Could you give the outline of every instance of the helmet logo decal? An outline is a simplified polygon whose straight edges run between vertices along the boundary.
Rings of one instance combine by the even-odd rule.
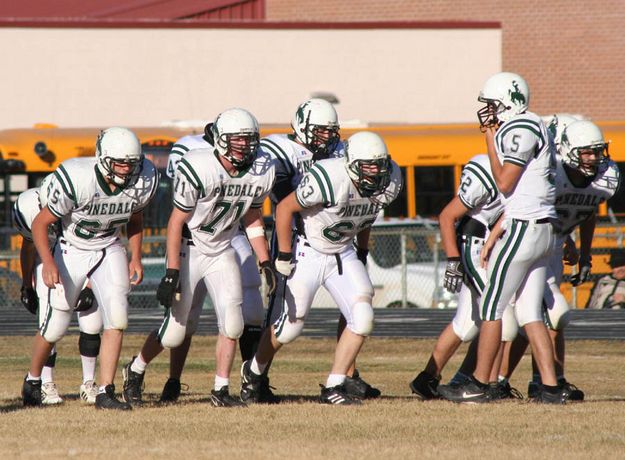
[[[512,84],[514,88],[514,91],[509,89],[508,91],[512,102],[518,105],[522,105],[526,104],[526,99],[522,92],[520,90],[518,84],[515,79],[514,81],[513,79]]]

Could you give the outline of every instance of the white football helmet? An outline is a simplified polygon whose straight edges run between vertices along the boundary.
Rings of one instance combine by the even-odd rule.
[[[238,170],[243,170],[249,167],[253,162],[256,157],[260,139],[258,122],[254,116],[249,112],[240,108],[233,108],[225,111],[218,115],[211,127],[214,145],[219,155],[223,156]]]
[[[528,109],[530,95],[529,88],[525,80],[518,74],[507,72],[500,72],[490,77],[486,82],[477,100],[487,105],[477,112],[481,128],[485,128],[491,126],[510,120],[513,116],[524,112]]]
[[[118,186],[125,186],[135,179],[140,170],[143,157],[141,145],[135,134],[127,128],[119,127],[113,127],[101,131],[96,142],[96,155],[98,168],[102,175]],[[129,171],[121,173],[115,170],[115,165],[126,165],[130,167]]]
[[[609,160],[608,149],[608,143],[605,142],[602,132],[595,124],[587,120],[580,120],[572,123],[565,128],[562,134],[560,146],[560,151],[563,161],[572,168],[578,169],[584,176],[592,177],[597,173],[599,166],[605,163]],[[593,154],[595,158],[582,158],[581,154]]]
[[[331,103],[322,99],[313,98],[301,104],[296,111],[292,120],[292,127],[296,138],[313,153],[313,158],[315,161],[320,159],[327,158],[334,150],[340,141],[338,117],[336,111]]]
[[[362,196],[368,197],[378,195],[389,185],[391,178],[391,166],[389,154],[385,143],[379,135],[371,132],[358,132],[350,137],[345,143],[345,157],[347,172]]]
[[[557,113],[551,116],[543,118],[548,130],[552,137],[559,154],[559,148],[561,140],[562,134],[567,126],[576,121],[584,120],[585,118],[583,116],[575,114]]]

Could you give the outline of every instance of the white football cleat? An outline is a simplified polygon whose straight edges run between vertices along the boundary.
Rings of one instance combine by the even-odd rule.
[[[98,387],[92,379],[80,385],[80,399],[88,404],[95,404],[96,400],[96,397],[98,393]]]
[[[63,399],[59,396],[58,390],[54,382],[49,382],[42,384],[41,390],[42,398],[42,405],[54,405],[63,403]]]

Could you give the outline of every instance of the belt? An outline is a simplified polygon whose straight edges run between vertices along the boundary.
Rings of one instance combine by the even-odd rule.
[[[304,246],[308,247],[312,247],[311,246],[307,241],[305,241],[304,237],[300,235],[298,238],[297,243],[302,242]]]
[[[183,236],[181,243],[184,244],[186,238],[186,245],[189,246],[195,246],[194,242],[189,238]]]
[[[513,218],[512,220],[517,222],[521,222],[539,224],[546,224],[551,223],[556,219],[554,219],[546,217],[545,218],[535,219],[528,219],[530,220]]]
[[[463,236],[471,236],[484,239],[486,235],[487,227],[482,223],[477,220],[467,216],[466,216],[461,219],[458,227],[459,233]]]

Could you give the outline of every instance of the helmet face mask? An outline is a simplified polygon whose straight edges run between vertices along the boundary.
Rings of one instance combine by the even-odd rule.
[[[591,177],[596,175],[600,167],[609,161],[608,147],[599,128],[591,122],[587,120],[583,120],[572,123],[564,129],[561,138],[560,149],[560,153],[565,164],[572,168],[577,170],[587,177]]]
[[[383,193],[390,183],[391,179],[391,163],[385,143],[377,134],[369,132],[359,132],[350,137],[345,143],[345,156],[347,172],[360,194],[364,197],[372,197]]]
[[[299,106],[292,120],[292,127],[296,138],[313,153],[313,160],[317,160],[327,158],[336,148],[340,140],[338,117],[332,104],[322,99],[310,99]]]
[[[524,79],[519,75],[508,72],[500,72],[490,77],[486,82],[477,100],[487,105],[477,112],[480,128],[483,132],[488,128],[510,120],[514,116],[524,112],[528,109],[530,95],[528,86]]]
[[[210,128],[211,130],[215,148],[219,154],[230,162],[234,168],[240,171],[248,168],[254,161],[256,157],[259,145],[260,137],[258,123],[252,114],[243,109],[236,108],[224,111],[217,118]]]
[[[96,150],[97,166],[101,174],[112,183],[118,186],[123,187],[135,180],[139,173],[143,159],[143,155],[140,143],[133,132],[125,128],[118,127],[114,127],[101,131],[96,142]]]

